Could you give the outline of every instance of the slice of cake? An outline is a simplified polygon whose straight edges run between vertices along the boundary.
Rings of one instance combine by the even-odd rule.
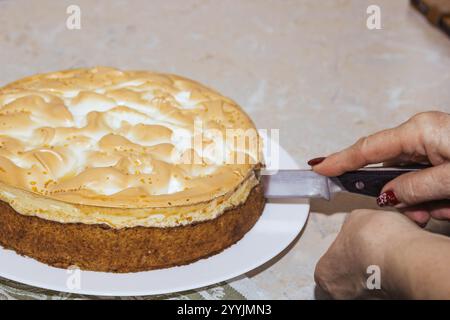
[[[261,164],[260,139],[251,120],[235,102],[196,82],[178,76],[141,71],[122,71],[110,68],[72,70],[32,76],[0,88],[0,245],[50,265],[65,268],[73,265],[86,270],[117,272],[133,272],[186,264],[222,251],[243,237],[257,221],[264,207],[264,199],[259,177]]]

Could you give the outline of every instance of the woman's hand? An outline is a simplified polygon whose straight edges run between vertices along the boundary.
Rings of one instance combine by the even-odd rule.
[[[373,210],[358,210],[349,214],[340,232],[335,241],[317,264],[315,272],[315,279],[317,284],[332,297],[338,299],[346,299],[370,297],[395,298],[421,298],[450,299],[450,238],[430,233],[420,228],[404,216],[394,212]],[[380,288],[368,278],[372,275],[378,276]]]
[[[384,162],[390,165],[394,164],[417,163],[429,163],[434,166],[417,172],[405,174],[389,182],[383,189],[377,201],[380,206],[388,205],[397,207],[413,220],[422,225],[426,224],[431,217],[439,219],[450,219],[450,114],[439,112],[419,113],[406,122],[395,128],[382,131],[361,139],[349,148],[331,155],[317,165],[313,166],[313,170],[323,175],[330,176],[336,176],[348,171],[356,170],[369,164]]]
[[[357,210],[348,215],[337,238],[317,264],[315,272],[315,280],[320,287],[334,298],[341,299],[349,299],[363,297],[372,293],[379,297],[388,297],[389,287],[388,278],[384,275],[388,261],[389,251],[401,248],[410,237],[414,237],[422,230],[407,218],[394,212],[367,210]],[[377,266],[382,274],[382,289],[371,291],[367,289],[366,282],[369,276],[366,269],[370,266]]]

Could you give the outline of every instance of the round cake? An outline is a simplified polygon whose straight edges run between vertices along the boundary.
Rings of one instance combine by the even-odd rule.
[[[0,89],[0,245],[55,267],[76,267],[87,270],[114,272],[134,272],[186,264],[219,252],[241,239],[257,221],[264,207],[263,190],[259,175],[261,164],[261,140],[251,120],[234,101],[196,82],[179,76],[143,71],[123,71],[111,68],[78,69],[38,75],[19,80]]]

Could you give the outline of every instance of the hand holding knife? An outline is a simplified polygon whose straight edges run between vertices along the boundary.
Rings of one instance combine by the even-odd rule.
[[[275,174],[262,176],[265,187],[265,195],[267,199],[278,198],[323,198],[330,200],[334,193],[347,191],[352,193],[378,197],[384,185],[390,181],[403,174],[420,170],[429,167],[425,165],[413,165],[415,166],[395,167],[367,167],[357,170],[348,172],[336,177],[325,177],[311,170],[280,170]]]

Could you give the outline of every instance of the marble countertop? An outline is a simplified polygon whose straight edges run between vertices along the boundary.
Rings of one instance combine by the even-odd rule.
[[[398,124],[417,112],[434,109],[450,112],[450,39],[427,23],[423,17],[410,7],[408,0],[306,0],[263,1],[257,0],[232,1],[200,0],[170,1],[120,0],[78,1],[52,0],[0,0],[0,58],[2,62],[0,85],[30,74],[70,68],[99,65],[113,66],[125,69],[147,69],[181,74],[209,85],[236,100],[252,117],[259,128],[280,128],[280,142],[296,159],[302,167],[309,158],[325,155],[354,142],[358,137]],[[334,239],[347,212],[357,208],[375,208],[373,199],[350,195],[340,195],[332,201],[312,200],[310,219],[300,238],[283,255],[247,276],[271,298],[312,299],[316,297],[313,273],[316,262]],[[366,9],[372,3],[381,7],[382,30],[369,30],[366,26]],[[69,30],[66,26],[66,7],[75,3],[81,7],[81,30]]]

